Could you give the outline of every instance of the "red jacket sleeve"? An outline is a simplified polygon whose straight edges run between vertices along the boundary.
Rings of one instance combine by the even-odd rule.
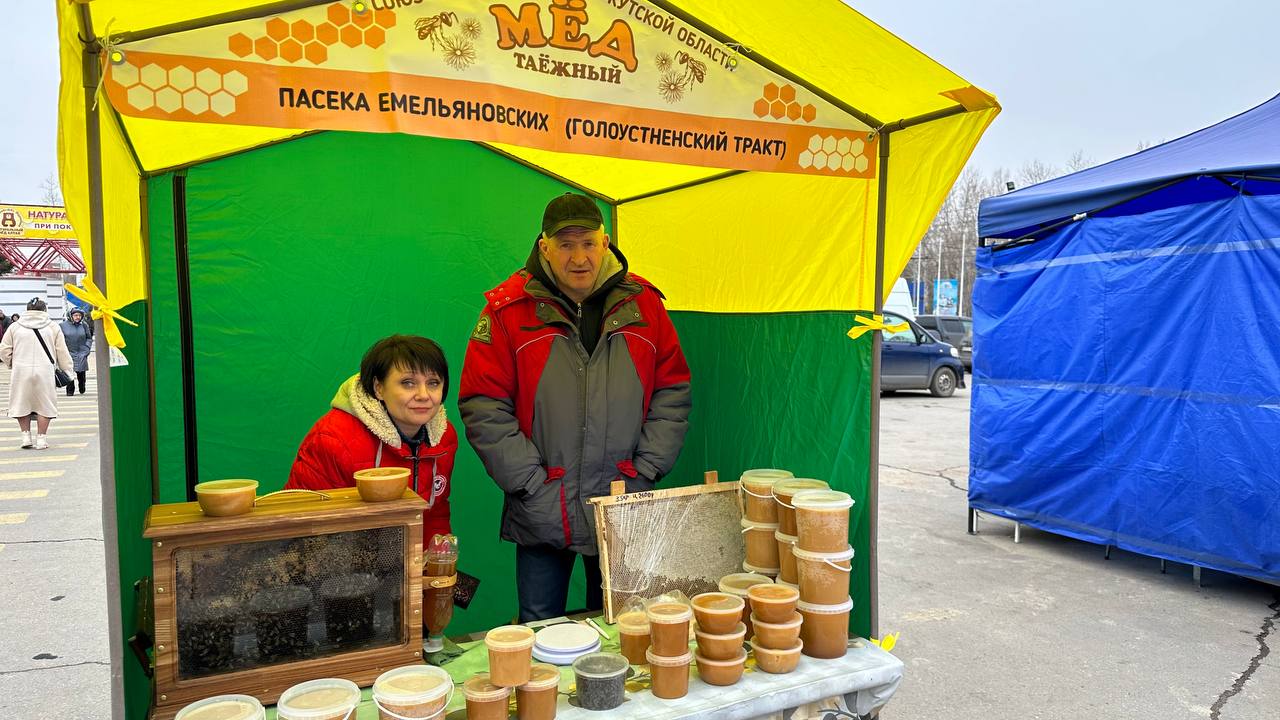
[[[527,418],[532,416],[532,407],[517,407],[518,373],[514,349],[502,323],[486,308],[468,346],[465,357],[458,403],[467,439],[483,463],[489,475],[505,493],[518,495],[529,492],[547,480],[540,453],[521,428],[520,412]]]
[[[350,463],[345,446],[336,436],[326,431],[317,424],[303,440],[291,469],[285,489],[298,489],[321,490],[341,488],[351,486],[352,473],[349,467]]]

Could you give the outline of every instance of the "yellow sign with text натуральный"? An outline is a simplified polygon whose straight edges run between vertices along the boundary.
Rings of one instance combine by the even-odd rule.
[[[0,239],[43,240],[47,239],[74,240],[75,235],[64,208],[59,206],[0,204]]]

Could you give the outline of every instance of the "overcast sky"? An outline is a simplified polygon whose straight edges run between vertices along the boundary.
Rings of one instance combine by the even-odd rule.
[[[996,95],[1005,109],[980,144],[971,163],[984,171],[1017,167],[1030,159],[1061,166],[1078,149],[1095,163],[1132,153],[1139,144],[1172,139],[1252,107],[1280,92],[1280,58],[1274,37],[1280,29],[1280,0],[1106,0],[848,0],[861,12],[972,82]],[[0,50],[0,202],[39,202],[41,181],[56,170],[56,99],[58,79],[54,11],[55,0],[5,1],[6,37]]]

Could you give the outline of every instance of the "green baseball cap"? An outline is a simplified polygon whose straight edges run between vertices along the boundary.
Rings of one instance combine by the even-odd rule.
[[[542,232],[548,238],[568,227],[581,227],[593,230],[603,227],[603,218],[597,205],[587,196],[568,192],[551,200],[545,208],[542,223]]]

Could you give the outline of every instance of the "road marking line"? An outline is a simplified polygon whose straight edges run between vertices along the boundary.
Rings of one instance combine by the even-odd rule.
[[[87,446],[87,443],[58,443],[53,446],[59,449],[68,448],[83,448]],[[27,448],[9,447],[7,448],[0,448],[0,453],[17,452],[24,450],[28,450]]]
[[[0,514],[0,525],[8,525],[25,523],[30,513],[10,513],[8,514]]]
[[[41,470],[37,471],[21,471],[0,473],[0,480],[20,480],[35,479],[54,478],[61,477],[65,474],[65,470]]]
[[[63,462],[73,461],[77,459],[79,455],[49,455],[37,454],[33,452],[33,457],[11,458],[0,459],[0,465],[12,465],[30,463],[40,463]]]
[[[0,500],[11,500],[34,499],[46,497],[49,493],[49,489],[38,489],[40,490],[22,491],[0,491]]]
[[[2,552],[6,546],[4,544],[0,544],[0,552]]]

